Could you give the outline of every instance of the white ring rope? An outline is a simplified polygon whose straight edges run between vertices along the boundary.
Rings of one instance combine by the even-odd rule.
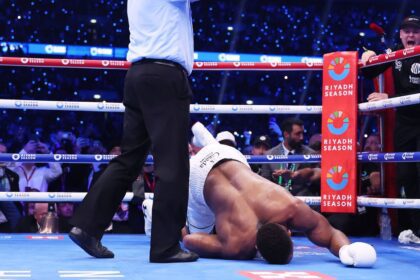
[[[78,202],[82,201],[86,194],[83,192],[0,192],[0,201],[41,202]],[[383,198],[378,198],[359,196],[357,202],[359,206],[375,207],[382,208],[382,207],[389,208],[401,208],[420,209],[420,199],[405,199]],[[321,205],[321,197],[311,196],[305,197],[299,196],[297,197],[309,205]],[[133,198],[133,192],[127,192],[123,199],[124,202],[130,202]],[[153,198],[153,193],[145,193],[145,198]]]
[[[363,112],[379,110],[398,107],[406,106],[410,105],[419,104],[420,102],[420,93],[414,93],[416,94],[406,95],[407,96],[394,97],[383,100],[371,102],[361,103],[358,106],[359,110]]]
[[[100,112],[124,112],[124,106],[122,103],[100,102],[84,102],[62,101],[29,100],[28,100],[0,99],[0,109],[44,110],[65,111],[77,111]],[[190,104],[190,113],[204,113],[227,114],[289,114],[293,113],[306,114],[321,114],[322,106],[289,105],[227,105],[205,104]]]
[[[105,102],[84,102],[62,101],[28,100],[4,99],[0,99],[0,109],[42,110],[65,111],[109,112],[124,112],[124,105],[121,103]],[[322,114],[322,106],[318,105],[314,106],[296,105],[227,105],[205,104],[190,104],[190,113],[237,114]],[[411,105],[420,103],[420,93],[415,94],[390,98],[379,101],[362,103],[358,105],[360,111],[365,112]]]

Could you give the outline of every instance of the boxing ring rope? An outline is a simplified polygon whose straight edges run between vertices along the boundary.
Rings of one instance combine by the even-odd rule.
[[[28,100],[2,99],[0,103],[0,109],[42,110],[60,111],[93,112],[124,112],[124,106],[122,103],[106,102],[85,102],[63,101]],[[299,105],[229,105],[207,104],[190,104],[190,113],[205,113],[228,114],[322,114],[322,106],[318,105],[313,106]],[[386,109],[416,104],[420,104],[420,93],[415,94],[390,98],[378,101],[361,103],[358,105],[359,111],[364,112]]]
[[[18,57],[0,57],[0,65],[5,66],[36,67],[76,68],[83,69],[106,69],[125,70],[129,68],[131,63],[120,60],[97,60],[75,59],[59,59]],[[209,71],[214,70],[219,71],[223,70],[246,71],[299,71],[314,70],[321,71],[324,63],[314,62],[309,59],[305,62],[294,63],[260,62],[194,62],[194,71]],[[400,59],[414,57],[420,55],[420,46],[417,46],[395,51],[388,54],[382,54],[371,57],[365,66],[359,61],[359,67],[363,68],[394,61]]]
[[[41,202],[78,202],[82,201],[86,194],[85,192],[0,192],[0,201]],[[420,209],[420,199],[404,199],[382,198],[358,196],[357,201],[358,206],[374,207],[379,208],[385,207],[386,208],[401,208]],[[321,197],[309,196],[304,197],[302,196],[296,196],[308,205],[315,206],[320,205],[321,201]],[[133,192],[127,192],[123,199],[124,202],[130,202],[133,198]],[[145,193],[145,198],[153,198],[153,193]]]
[[[2,153],[0,156],[0,162],[15,162],[38,163],[58,162],[61,163],[107,163],[117,155],[99,154],[34,154]],[[244,155],[249,164],[282,163],[288,162],[299,163],[319,163],[321,159],[321,154],[312,154],[310,155]],[[374,153],[361,152],[357,153],[358,162],[420,162],[420,152],[409,152],[387,153]],[[146,163],[150,164],[153,163],[153,158],[150,154],[146,159]]]
[[[122,103],[100,102],[84,102],[62,101],[27,100],[2,99],[0,103],[0,109],[11,109],[34,110],[70,111],[103,112],[124,112],[124,106]],[[190,104],[190,113],[207,113],[230,114],[288,114],[292,113],[307,114],[320,114],[322,111],[322,106],[288,105],[227,105],[205,104]]]

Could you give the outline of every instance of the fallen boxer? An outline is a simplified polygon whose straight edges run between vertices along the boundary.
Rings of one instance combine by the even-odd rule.
[[[371,245],[361,242],[351,243],[344,233],[332,227],[324,217],[309,207],[301,200],[291,195],[288,191],[252,172],[244,156],[237,149],[218,143],[201,123],[196,123],[192,129],[195,136],[204,147],[194,156],[190,160],[190,179],[189,198],[186,229],[189,234],[184,234],[183,241],[185,247],[191,251],[198,253],[200,257],[232,259],[251,259],[255,257],[257,249],[267,262],[277,264],[286,264],[291,261],[293,254],[293,245],[288,230],[301,231],[316,245],[328,248],[343,264],[358,267],[372,267],[376,260],[376,251]],[[146,200],[144,205],[147,209],[146,214],[150,211],[151,201]]]

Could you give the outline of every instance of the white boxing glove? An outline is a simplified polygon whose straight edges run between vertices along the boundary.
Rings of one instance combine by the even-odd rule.
[[[202,147],[203,147],[210,144],[217,144],[218,142],[202,123],[198,122],[196,122],[192,127],[191,129],[194,135],[197,146]]]
[[[142,204],[142,208],[144,216],[144,220],[145,232],[146,236],[151,237],[152,221],[152,216],[153,200],[151,199],[146,198],[143,202]]]
[[[349,245],[345,245],[340,248],[339,253],[339,257],[341,262],[346,265],[357,267],[372,267],[376,261],[376,252],[373,246],[369,244],[361,242],[356,242]]]

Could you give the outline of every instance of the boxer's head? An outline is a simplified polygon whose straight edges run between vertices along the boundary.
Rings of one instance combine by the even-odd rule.
[[[256,242],[258,250],[266,261],[272,264],[288,264],[291,260],[293,256],[293,244],[289,234],[287,228],[279,224],[269,223],[264,225],[258,230]]]

